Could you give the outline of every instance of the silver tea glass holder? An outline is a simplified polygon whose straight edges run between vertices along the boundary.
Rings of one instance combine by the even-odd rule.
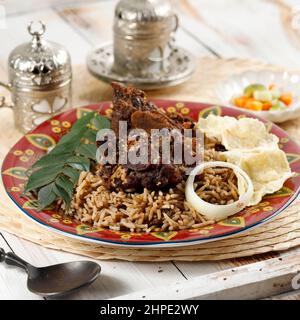
[[[121,0],[115,8],[113,34],[114,34],[114,42],[109,44],[104,44],[94,49],[88,54],[87,61],[88,70],[96,77],[107,82],[116,81],[128,84],[129,83],[144,89],[154,89],[176,85],[185,81],[192,75],[196,67],[195,60],[191,53],[177,45],[174,38],[179,23],[177,15],[174,12],[169,2],[165,0]]]

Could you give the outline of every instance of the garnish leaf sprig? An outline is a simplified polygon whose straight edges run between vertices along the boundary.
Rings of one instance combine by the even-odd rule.
[[[105,117],[100,115],[96,112],[90,112],[75,122],[70,131],[62,137],[55,147],[48,153],[39,159],[30,169],[32,172],[29,177],[24,189],[24,194],[33,193],[37,195],[38,201],[38,206],[37,210],[41,211],[59,199],[62,199],[65,204],[66,208],[70,207],[75,187],[78,181],[79,177],[81,171],[89,171],[92,163],[96,160],[96,154],[97,148],[95,143],[96,139],[96,135],[98,130],[110,127],[110,121]]]

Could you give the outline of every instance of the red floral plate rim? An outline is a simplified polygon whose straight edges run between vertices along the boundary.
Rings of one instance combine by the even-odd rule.
[[[20,197],[26,178],[25,172],[48,148],[54,146],[63,134],[67,132],[75,121],[87,112],[101,108],[102,112],[108,114],[111,110],[111,103],[107,102],[69,110],[62,113],[44,122],[21,138],[11,149],[5,157],[2,167],[2,177],[4,186],[10,198],[27,216],[42,226],[69,237],[101,244],[122,246],[143,247],[147,246],[170,247],[192,245],[225,238],[259,226],[271,220],[290,205],[295,199],[299,193],[300,187],[300,146],[288,137],[287,133],[277,126],[243,110],[239,110],[228,107],[217,106],[205,103],[189,102],[169,100],[153,100],[157,105],[171,113],[177,111],[184,115],[188,115],[196,120],[198,116],[205,117],[211,113],[218,115],[226,115],[238,118],[246,116],[259,119],[264,122],[268,129],[279,137],[281,149],[285,151],[292,170],[297,174],[285,183],[282,189],[274,194],[266,196],[258,205],[247,208],[235,215],[212,225],[196,229],[163,232],[139,233],[116,231],[95,227],[75,220],[71,218],[64,218],[50,208],[41,212],[36,211],[36,201]]]

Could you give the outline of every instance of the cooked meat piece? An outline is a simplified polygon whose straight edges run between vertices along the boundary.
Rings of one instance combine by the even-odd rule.
[[[183,129],[193,129],[194,127],[194,123],[192,119],[190,117],[184,116],[176,112],[177,113],[170,113],[169,112],[168,117],[178,124],[182,126]]]
[[[100,168],[97,175],[101,176],[107,189],[113,190],[136,191],[141,191],[145,188],[152,190],[161,190],[171,186],[177,184],[182,181],[183,176],[183,172],[179,166],[170,164],[171,165],[153,165],[151,164],[147,170],[139,171],[135,166],[134,170],[130,169],[128,165],[124,166],[120,165],[113,166],[109,165],[105,165]],[[115,173],[119,168],[126,171],[126,176],[125,180],[120,178],[119,176],[115,176]]]
[[[168,164],[166,165],[162,165],[162,166],[160,170],[158,178],[159,182],[162,186],[166,186],[170,184],[173,185],[175,185],[182,181],[183,175],[183,171],[181,171],[181,168],[177,165]]]
[[[219,143],[220,144],[216,144],[215,147],[215,151],[222,152],[223,152],[227,151],[224,145],[223,145]]]
[[[122,121],[126,121],[129,129],[130,127],[130,121],[131,115],[135,110],[131,105],[124,102],[119,102],[118,104],[114,104],[114,108],[113,112],[111,116],[111,126],[112,130],[116,133],[117,136],[119,133],[119,122]]]
[[[142,91],[131,87],[125,87],[117,83],[113,83],[112,86],[114,90],[113,99],[113,111],[111,117],[111,126],[120,142],[122,138],[118,136],[119,132],[119,121],[126,121],[128,130],[135,128],[144,129],[148,134],[149,149],[148,150],[148,161],[146,164],[142,163],[135,164],[129,163],[122,165],[108,166],[105,170],[106,164],[98,173],[103,177],[109,188],[114,189],[121,189],[127,191],[139,191],[145,188],[152,190],[159,190],[171,187],[181,182],[184,178],[184,166],[175,164],[173,155],[174,149],[174,137],[170,139],[171,143],[170,150],[171,150],[170,163],[166,164],[162,164],[162,151],[160,147],[157,153],[156,163],[150,161],[153,148],[155,147],[154,143],[151,144],[150,133],[151,129],[178,129],[182,132],[182,129],[192,129],[194,125],[192,120],[177,114],[168,114],[156,106],[152,103],[148,101],[146,94]],[[126,141],[127,145],[117,145],[121,148],[126,147],[127,152],[130,152],[130,148],[135,147],[135,143],[131,141]],[[132,152],[139,152],[138,144],[136,149]],[[121,149],[117,151],[117,157],[121,153]]]
[[[165,128],[172,129],[177,128],[175,129],[180,129],[180,127],[166,115],[161,112],[155,111],[142,111],[138,110],[140,111],[135,111],[131,116],[131,128],[139,128],[144,130],[148,133],[150,134],[151,133],[151,129],[161,129]]]
[[[114,105],[113,112],[111,122],[111,126],[114,131],[118,134],[119,126],[119,121],[126,121],[129,129],[131,128],[131,117],[132,113],[138,110],[146,111],[148,110],[152,110],[155,108],[152,104],[148,102],[147,98],[144,92],[135,88],[131,87],[126,87],[117,83],[111,83],[114,90],[113,97],[113,107]]]
[[[111,83],[114,90],[113,97],[113,110],[111,124],[112,129],[118,134],[119,125],[119,121],[126,121],[127,123],[128,129],[135,128],[145,129],[147,131],[152,129],[171,128],[169,129],[176,128],[181,129],[184,119],[179,117],[173,120],[162,110],[152,103],[148,101],[146,94],[142,91],[132,87],[126,87],[116,83]],[[148,125],[145,120],[150,121]]]
[[[110,165],[106,164],[108,165],[103,165],[99,170],[98,174],[102,177],[104,184],[108,189],[110,189],[111,183],[111,177],[115,167],[115,165]]]
[[[123,167],[130,169],[134,171],[144,171],[148,170],[152,167],[151,163],[142,164],[142,163],[135,164],[129,163],[128,163]]]
[[[129,105],[131,105],[135,110],[139,109],[144,111],[152,109],[152,105],[148,101],[146,94],[141,90],[135,88],[131,86],[126,87],[118,83],[114,82],[111,85],[114,91],[113,96],[113,101],[114,107],[118,107],[119,103],[123,103],[124,102]]]
[[[126,183],[121,187],[125,190],[141,190],[144,188],[151,190],[160,190],[170,186],[175,185],[182,181],[183,176],[183,172],[181,170],[179,166],[173,165],[154,165],[151,170],[141,172],[137,171],[129,170],[126,179]]]

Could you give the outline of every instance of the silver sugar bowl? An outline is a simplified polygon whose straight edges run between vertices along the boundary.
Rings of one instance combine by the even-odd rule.
[[[169,2],[165,0],[121,0],[117,5],[115,10],[114,25],[114,70],[120,74],[129,74],[139,77],[147,77],[149,73],[161,72],[159,70],[167,70],[169,66],[169,57],[172,51],[172,36],[178,28],[178,19]]]
[[[7,104],[4,98],[0,98],[0,107],[11,107],[14,112],[14,117],[16,128],[25,133],[37,125],[71,106],[71,84],[72,78],[71,61],[70,56],[66,50],[59,44],[44,40],[42,36],[46,29],[45,24],[40,21],[37,23],[31,22],[28,26],[28,31],[32,37],[31,41],[18,46],[10,53],[8,63],[9,83],[7,84],[0,82],[0,85],[8,89],[11,93],[12,104]]]

